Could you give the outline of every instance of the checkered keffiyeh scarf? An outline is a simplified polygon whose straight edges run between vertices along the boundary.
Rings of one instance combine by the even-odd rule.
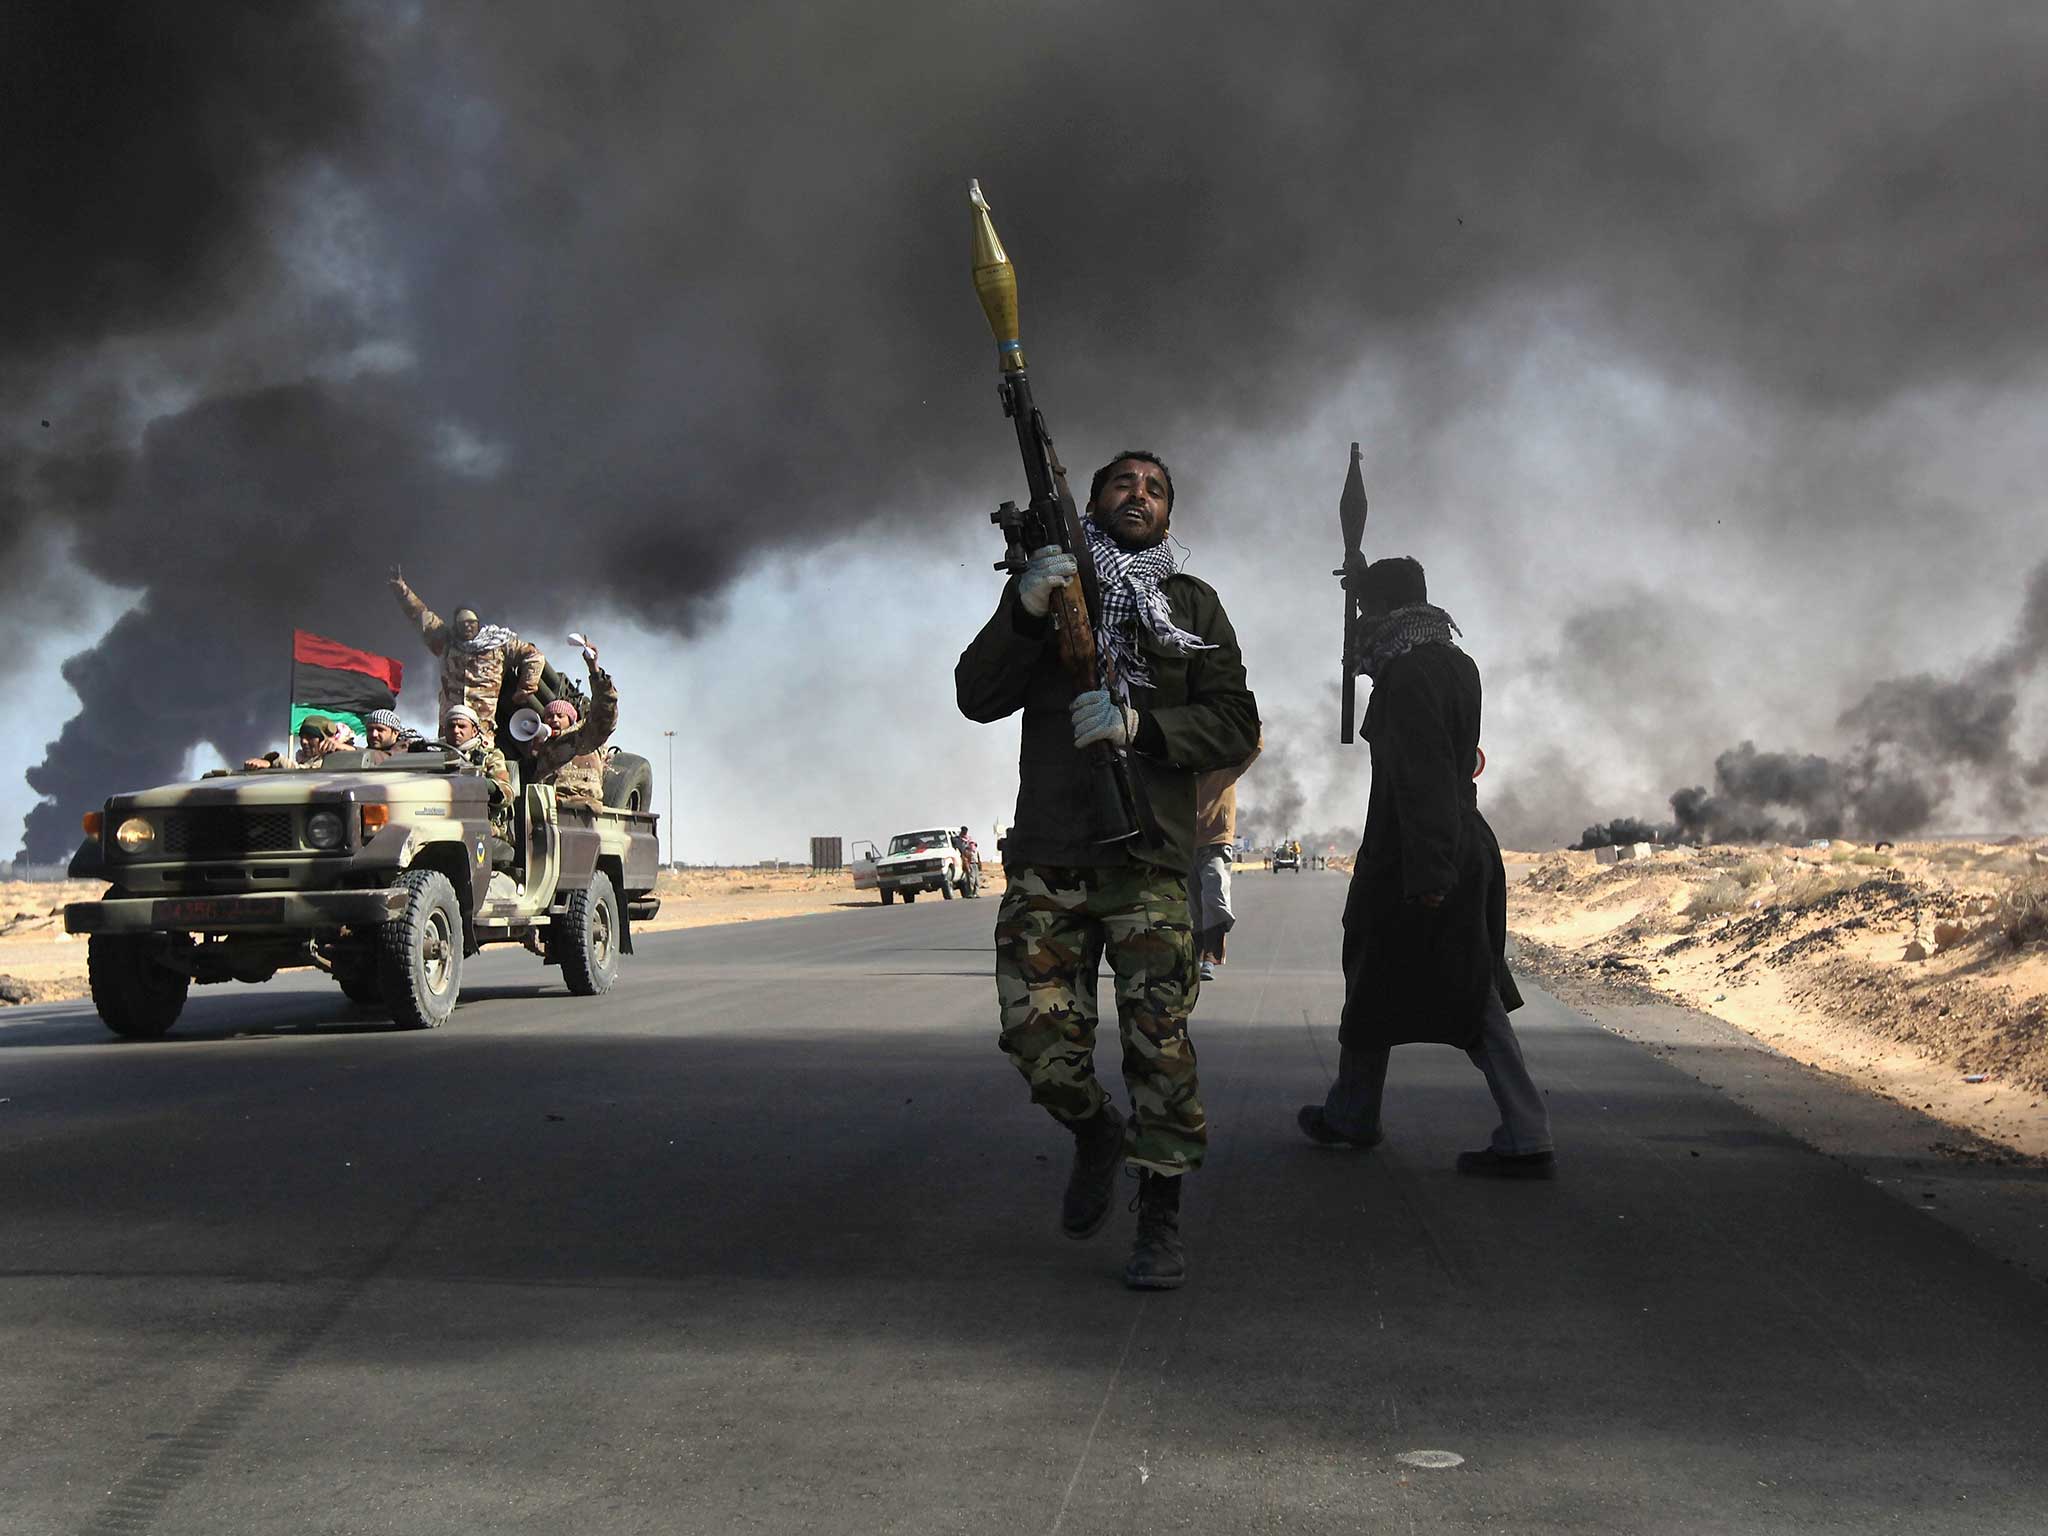
[[[1463,633],[1447,612],[1433,605],[1421,602],[1394,610],[1374,628],[1367,639],[1360,669],[1376,679],[1386,666],[1399,656],[1420,645],[1431,643],[1453,644],[1453,637]]]
[[[518,642],[520,638],[515,631],[498,624],[483,624],[475,637],[468,641],[454,640],[455,647],[463,653],[475,655],[505,648]]]
[[[1097,645],[1110,656],[1122,685],[1149,687],[1154,679],[1139,649],[1137,630],[1141,623],[1156,642],[1173,653],[1183,655],[1216,647],[1174,625],[1160,582],[1177,571],[1174,558],[1165,540],[1144,550],[1127,551],[1090,518],[1082,520],[1097,575],[1101,607]]]

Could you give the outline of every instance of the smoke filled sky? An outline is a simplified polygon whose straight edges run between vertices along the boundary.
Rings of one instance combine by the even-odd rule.
[[[755,5],[728,9],[545,5],[17,6],[0,25],[0,198],[8,303],[0,334],[0,639],[16,656],[16,733],[0,752],[0,816],[40,858],[69,852],[80,810],[117,791],[276,742],[293,624],[399,655],[414,668],[402,703],[425,715],[432,666],[382,587],[394,559],[442,612],[466,603],[566,654],[570,627],[596,634],[625,695],[621,742],[663,766],[675,730],[677,853],[703,859],[797,853],[810,832],[881,836],[914,823],[1001,820],[1014,790],[1015,727],[971,727],[952,708],[951,663],[997,594],[987,509],[1022,486],[968,272],[967,177],[981,177],[1019,270],[1034,382],[1074,469],[1144,443],[1175,466],[1175,533],[1231,610],[1268,723],[1271,799],[1299,789],[1304,832],[1357,826],[1364,752],[1335,746],[1337,497],[1351,439],[1365,444],[1369,553],[1418,555],[1488,678],[1484,804],[1509,842],[1569,839],[1595,818],[1658,813],[1730,748],[1835,753],[1864,729],[1844,719],[1887,678],[1971,678],[2016,637],[2028,573],[2045,555],[2048,262],[2037,205],[2048,171],[2048,12],[2035,5],[1293,5]],[[1975,792],[1965,772],[1941,802],[1951,824],[2039,824],[2039,805]],[[2016,673],[2012,753],[2030,762],[2048,743],[2039,669]]]

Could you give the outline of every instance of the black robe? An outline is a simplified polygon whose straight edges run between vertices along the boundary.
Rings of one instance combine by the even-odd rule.
[[[1431,1041],[1468,1049],[1478,1038],[1489,991],[1497,990],[1510,1011],[1523,1002],[1505,963],[1505,875],[1497,841],[1478,809],[1474,779],[1480,727],[1481,685],[1476,664],[1452,645],[1425,643],[1388,662],[1373,688],[1362,729],[1371,751],[1372,774],[1367,820],[1344,914],[1343,967],[1346,983],[1340,1042],[1359,1049]],[[1444,892],[1442,905],[1430,909],[1414,898]]]

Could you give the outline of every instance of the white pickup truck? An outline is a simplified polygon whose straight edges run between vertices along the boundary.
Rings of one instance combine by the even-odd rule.
[[[891,904],[899,894],[905,903],[913,902],[920,892],[938,891],[947,900],[957,894],[966,898],[977,897],[981,886],[981,864],[971,844],[964,845],[955,829],[934,829],[894,835],[886,853],[872,853],[864,859],[856,845],[853,871],[856,889],[878,888],[882,904]]]

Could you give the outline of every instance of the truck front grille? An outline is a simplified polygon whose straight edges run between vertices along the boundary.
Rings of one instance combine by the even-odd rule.
[[[210,858],[252,853],[289,852],[297,847],[292,811],[248,811],[224,806],[168,812],[164,819],[162,848],[167,854],[198,858]]]

